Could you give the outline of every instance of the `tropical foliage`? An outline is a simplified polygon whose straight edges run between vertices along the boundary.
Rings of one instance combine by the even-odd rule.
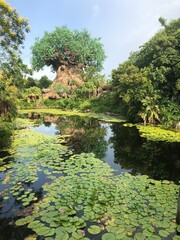
[[[24,90],[23,97],[27,102],[37,102],[35,101],[39,100],[40,96],[41,96],[41,92],[40,88],[39,88],[35,86],[28,88]]]
[[[145,125],[147,123],[154,124],[159,122],[171,124],[174,122],[179,120],[178,116],[180,115],[179,110],[179,98],[180,60],[180,54],[179,50],[180,38],[179,32],[180,24],[180,19],[173,20],[169,24],[165,24],[166,21],[160,18],[160,22],[164,23],[163,28],[159,32],[140,48],[139,52],[132,53],[127,61],[119,65],[118,69],[112,71],[112,85],[117,97],[118,97],[120,102],[124,105],[127,118],[132,121],[138,121],[142,119]]]
[[[2,119],[10,120],[16,116],[17,112],[16,102],[17,100],[17,93],[18,89],[13,85],[11,85],[12,80],[10,79],[5,79],[3,74],[0,74],[0,115]]]
[[[98,73],[95,67],[88,67],[83,71],[81,71],[81,74],[82,78],[84,81],[82,85],[77,87],[72,93],[74,97],[79,98],[92,98],[99,97],[102,93],[102,88],[105,84],[106,86],[105,76]]]
[[[13,86],[19,86],[20,84],[19,80],[22,79],[22,74],[27,68],[23,63],[20,57],[20,46],[22,45],[25,38],[25,32],[29,32],[29,28],[27,20],[19,16],[16,10],[12,8],[4,0],[0,0],[0,37],[0,74],[1,72],[0,80],[1,78],[0,85],[0,113],[3,117],[7,116],[8,118],[14,116],[16,109],[15,100],[15,96],[16,88]]]

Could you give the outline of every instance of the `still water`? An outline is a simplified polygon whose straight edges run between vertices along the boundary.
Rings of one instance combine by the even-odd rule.
[[[176,182],[177,184],[180,179],[180,143],[174,143],[148,141],[140,136],[138,130],[134,127],[124,127],[122,123],[108,123],[96,120],[97,119],[74,116],[60,116],[36,114],[29,114],[29,118],[34,120],[36,124],[33,128],[35,131],[47,134],[53,135],[57,134],[62,135],[68,135],[66,144],[74,153],[93,152],[96,157],[109,164],[114,170],[114,174],[119,174],[123,172],[129,172],[134,175],[144,174],[149,176],[151,178],[159,180],[164,179]],[[30,229],[24,228],[16,228],[13,221],[17,218],[17,212],[23,208],[12,196],[4,206],[2,204],[0,195],[0,240],[20,240],[32,232]],[[43,195],[42,186],[47,179],[45,178],[45,174],[39,173],[39,180],[31,186],[34,190],[38,199],[41,199]],[[2,150],[4,149],[2,144],[0,154],[2,158],[8,153]],[[8,133],[5,139],[8,143],[4,145],[5,148],[12,143],[8,141]],[[5,178],[3,171],[0,175],[0,180]],[[0,193],[3,189],[3,186],[0,182]]]
[[[52,135],[57,134],[67,134],[71,135],[68,140],[67,144],[75,153],[88,152],[92,152],[103,161],[108,163],[114,170],[115,175],[124,172],[129,172],[134,175],[140,174],[144,174],[154,179],[160,180],[165,179],[177,182],[180,180],[180,143],[175,143],[148,141],[144,138],[140,137],[139,132],[135,127],[124,127],[122,123],[109,123],[101,122],[95,119],[89,118],[85,118],[74,116],[69,117],[65,116],[37,115],[31,115],[31,118],[36,120],[36,126],[34,129],[39,132]]]

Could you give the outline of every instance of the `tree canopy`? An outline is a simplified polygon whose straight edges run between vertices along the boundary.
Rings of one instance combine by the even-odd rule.
[[[57,71],[61,65],[65,65],[71,67],[79,67],[80,69],[85,68],[91,66],[95,67],[98,71],[102,69],[102,65],[105,58],[105,54],[103,49],[103,45],[100,42],[100,38],[92,38],[87,30],[78,31],[78,30],[71,31],[65,26],[61,27],[57,27],[53,32],[45,32],[43,37],[41,39],[37,38],[32,48],[32,65],[35,70],[39,70],[46,66],[51,66],[54,71]]]
[[[178,120],[179,112],[180,75],[180,30],[180,19],[173,20],[168,25],[165,19],[161,18],[159,20],[164,27],[158,32],[146,43],[142,46],[138,52],[132,53],[127,61],[120,65],[117,69],[112,71],[112,85],[120,101],[125,107],[127,117],[132,121],[137,121],[139,117],[146,123],[168,122],[171,123]]]
[[[52,84],[52,81],[47,78],[49,77],[45,76],[43,76],[39,79],[38,84],[38,86],[40,89],[47,88]]]
[[[16,107],[15,104],[15,96],[16,88],[12,85],[18,85],[18,80],[22,75],[22,71],[27,70],[20,57],[20,53],[21,53],[20,49],[25,39],[25,32],[29,32],[30,28],[29,28],[27,19],[21,18],[15,9],[14,9],[8,4],[4,0],[0,0],[0,113],[2,116],[6,116],[10,117],[11,113],[14,115]]]
[[[13,8],[3,0],[0,0],[0,54],[0,69],[4,71],[8,76],[14,76],[23,70],[25,66],[24,66],[20,57],[20,52],[21,54],[20,47],[22,45],[25,39],[25,32],[29,32],[30,28],[28,24],[28,20],[22,17],[20,17],[16,10]]]

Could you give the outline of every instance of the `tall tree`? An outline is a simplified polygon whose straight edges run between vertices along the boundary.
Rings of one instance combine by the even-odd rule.
[[[146,43],[141,47],[139,52],[136,56],[136,59],[134,64],[140,68],[151,66],[152,70],[152,81],[156,84],[156,88],[163,89],[164,96],[166,96],[170,99],[174,101],[179,100],[179,93],[177,87],[177,83],[180,78],[180,30],[179,32],[180,26],[180,18],[172,21],[168,24],[165,24],[165,20],[162,18],[159,19],[164,28],[158,32]],[[158,75],[156,74],[158,71]]]
[[[17,79],[22,75],[22,71],[26,68],[22,61],[20,57],[20,47],[25,39],[25,32],[29,32],[30,28],[29,28],[27,19],[20,17],[16,10],[13,8],[3,0],[0,0],[0,69],[1,73],[0,90],[0,114],[3,116],[7,115],[11,117],[11,111],[13,116],[16,108],[14,98],[14,90],[13,93],[13,97],[11,94],[12,91],[9,90],[11,85],[15,85],[17,83]]]
[[[78,30],[70,31],[67,27],[63,26],[64,27],[58,27],[52,32],[45,32],[43,37],[41,39],[37,39],[32,47],[32,65],[35,70],[39,70],[46,66],[51,66],[53,71],[57,72],[57,77],[55,77],[60,79],[61,73],[73,69],[73,74],[75,73],[79,74],[81,70],[86,68],[92,66],[98,71],[102,70],[102,65],[105,58],[105,54],[101,43],[99,38],[92,38],[87,30],[79,31]],[[71,71],[68,77],[71,78],[72,73]],[[73,78],[66,81],[71,82]],[[62,83],[61,81],[58,83]]]
[[[180,19],[173,20],[168,25],[164,19],[160,17],[159,21],[163,25],[163,29],[159,31],[146,43],[140,48],[139,52],[132,53],[127,61],[119,66],[118,69],[112,71],[112,86],[120,100],[126,107],[126,115],[130,120],[135,119],[137,120],[139,115],[143,119],[144,123],[151,123],[153,124],[158,122],[167,123],[170,125],[175,121],[179,121],[178,117],[180,113],[178,109],[180,92],[179,82],[180,76],[180,31],[179,33],[180,26]]]

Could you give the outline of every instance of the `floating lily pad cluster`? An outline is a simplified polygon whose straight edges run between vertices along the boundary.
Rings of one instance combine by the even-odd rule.
[[[60,144],[62,140],[55,136],[44,135],[37,133],[30,129],[25,129],[16,131],[12,148],[14,153],[13,160],[4,175],[3,184],[8,186],[2,193],[3,198],[5,202],[11,195],[25,207],[32,206],[32,211],[30,211],[28,216],[16,220],[16,226],[26,226],[34,231],[33,239],[40,236],[47,240],[56,239],[70,240],[91,239],[114,240],[125,239],[177,239],[175,219],[179,186],[166,180],[162,181],[157,181],[150,179],[146,176],[133,176],[127,173],[119,175],[115,175],[109,165],[96,158],[92,153],[73,154],[67,147]],[[44,195],[39,198],[33,188],[33,183],[37,182],[39,177],[39,173],[46,175],[47,182],[42,185]]]
[[[17,226],[26,224],[38,235],[46,236],[46,239],[94,239],[94,236],[104,239],[160,239],[163,237],[173,236],[175,232],[176,228],[175,220],[178,186],[167,181],[157,181],[150,179],[146,176],[133,176],[127,173],[119,176],[114,176],[108,165],[104,164],[90,154],[83,154],[70,157],[66,162],[66,176],[61,176],[55,179],[49,184],[45,184],[43,188],[46,194],[42,200],[34,205],[34,210],[31,216],[16,221]]]
[[[143,137],[149,140],[154,141],[158,141],[175,142],[180,142],[180,132],[176,131],[175,131],[164,129],[160,127],[139,125],[137,124],[125,123],[127,124],[123,124],[123,126],[131,127],[136,126],[139,130],[141,137]]]
[[[36,132],[30,129],[20,129],[22,130],[15,131],[13,144],[10,150],[12,153],[11,159],[13,159],[6,164],[6,156],[2,160],[1,158],[2,166],[0,167],[0,171],[8,170],[2,183],[4,184],[8,184],[8,188],[3,191],[4,196],[5,200],[9,199],[11,194],[18,200],[21,201],[23,206],[27,206],[32,200],[37,200],[35,195],[32,191],[32,189],[28,189],[28,184],[32,184],[38,181],[38,174],[43,172],[46,176],[52,173],[62,173],[62,169],[59,162],[66,160],[64,159],[73,154],[65,146],[61,145],[61,140],[57,136],[53,137],[48,135],[44,135]]]
[[[180,142],[180,132],[173,131],[160,128],[160,127],[147,126],[137,125],[138,130],[139,129],[141,136],[147,138],[148,140],[157,141],[175,142]]]
[[[22,109],[24,110],[19,110],[20,113],[41,113],[57,115],[75,116],[88,117],[92,118],[96,118],[96,119],[108,122],[124,122],[125,120],[126,119],[122,116],[120,117],[116,115],[116,116],[107,115],[100,113],[96,113],[90,112],[92,113],[87,113],[75,111],[66,111],[58,109],[26,109]]]

